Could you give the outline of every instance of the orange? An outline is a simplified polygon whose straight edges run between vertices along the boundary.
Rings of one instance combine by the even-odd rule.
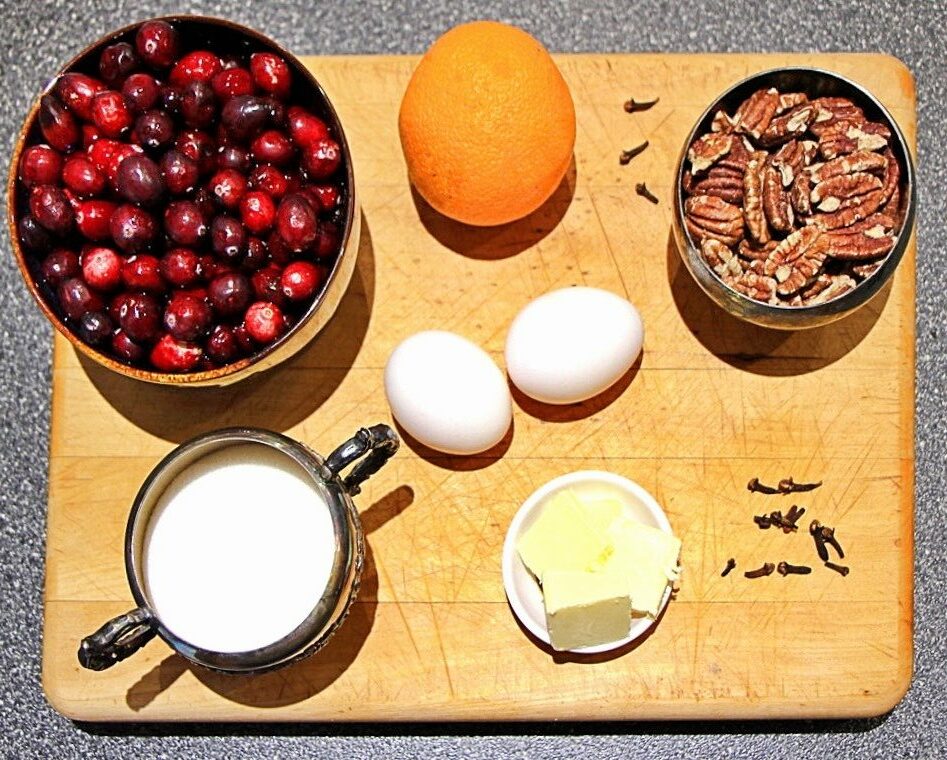
[[[410,181],[429,204],[444,215],[472,225],[489,226],[517,220],[537,209],[553,194],[571,164],[575,135],[575,109],[567,84],[543,44],[521,29],[494,21],[478,21],[457,26],[440,37],[421,59],[406,89],[399,116],[399,129]]]

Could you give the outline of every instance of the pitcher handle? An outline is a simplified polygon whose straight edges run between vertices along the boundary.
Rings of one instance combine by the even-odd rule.
[[[386,424],[378,424],[367,428],[360,428],[355,435],[335,449],[327,458],[326,465],[334,474],[339,475],[343,469],[364,456],[355,466],[349,475],[344,478],[342,482],[348,493],[353,496],[360,492],[360,485],[383,466],[399,448],[400,441],[396,432]]]
[[[77,655],[80,664],[85,668],[96,671],[104,670],[125,659],[136,652],[151,640],[156,634],[155,621],[151,612],[143,608],[138,608],[113,618],[92,634],[82,639]]]

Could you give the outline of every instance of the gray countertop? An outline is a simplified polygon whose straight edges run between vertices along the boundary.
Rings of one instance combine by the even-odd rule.
[[[0,0],[5,43],[0,50],[0,128],[4,172],[23,115],[47,77],[85,44],[114,27],[156,14],[190,11],[225,17],[258,28],[299,54],[420,52],[446,28],[470,18],[494,17],[524,26],[554,51],[884,51],[904,59],[917,79],[919,99],[919,177],[917,322],[915,675],[909,694],[891,714],[869,721],[570,725],[565,724],[356,726],[78,725],[58,715],[45,702],[40,685],[40,651],[49,417],[51,330],[29,298],[14,265],[4,224],[0,273],[0,427],[0,606],[0,757],[347,757],[403,756],[500,757],[565,756],[607,758],[637,754],[652,757],[794,757],[829,753],[833,756],[937,757],[947,754],[944,695],[947,690],[945,618],[947,530],[947,295],[938,283],[947,273],[944,203],[947,190],[947,78],[947,5],[942,0],[834,2],[735,0],[546,3],[538,0],[412,4],[409,10],[387,0],[364,2],[174,2],[170,0],[21,2]]]

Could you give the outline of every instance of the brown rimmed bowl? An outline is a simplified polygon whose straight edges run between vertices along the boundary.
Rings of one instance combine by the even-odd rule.
[[[768,70],[751,76],[733,85],[711,103],[698,119],[683,144],[675,173],[673,232],[678,251],[685,266],[699,286],[716,304],[737,318],[766,327],[784,330],[808,329],[833,322],[856,310],[872,299],[891,280],[911,237],[916,209],[915,170],[907,141],[892,115],[871,93],[851,80],[836,73],[814,68],[790,67]],[[732,114],[739,104],[757,90],[774,87],[783,92],[789,91],[804,92],[812,99],[827,96],[847,97],[863,110],[870,120],[883,123],[891,132],[890,148],[901,168],[902,220],[893,248],[876,272],[848,292],[824,304],[796,307],[768,304],[753,300],[726,285],[702,258],[698,243],[691,237],[684,224],[684,204],[683,177],[685,172],[687,150],[696,137],[709,131],[714,114],[721,109]]]
[[[104,36],[86,48],[58,71],[33,103],[18,136],[12,155],[7,184],[7,219],[14,255],[23,278],[44,315],[80,354],[117,373],[136,380],[171,386],[213,386],[228,385],[270,368],[287,359],[306,346],[330,320],[349,284],[355,267],[360,235],[360,216],[357,203],[351,154],[339,117],[319,82],[294,55],[261,33],[226,20],[200,16],[166,16],[159,19],[174,24],[181,36],[183,50],[205,48],[220,55],[235,54],[246,56],[254,52],[272,52],[281,56],[290,67],[293,78],[292,91],[286,103],[302,105],[323,119],[341,148],[342,160],[339,172],[343,203],[338,210],[339,246],[321,290],[291,329],[278,339],[252,355],[214,369],[179,374],[165,373],[126,364],[85,343],[57,312],[55,296],[48,287],[41,284],[38,275],[39,259],[23,249],[18,240],[17,222],[26,205],[28,192],[17,179],[21,154],[27,146],[43,141],[38,128],[39,100],[63,73],[78,71],[97,75],[97,63],[103,47],[119,41],[134,42],[134,35],[140,25],[151,19],[143,19]]]

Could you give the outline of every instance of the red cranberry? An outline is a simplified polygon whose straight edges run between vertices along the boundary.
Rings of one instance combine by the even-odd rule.
[[[198,346],[177,340],[169,334],[165,334],[154,346],[149,356],[151,364],[159,371],[173,373],[183,373],[193,370],[201,360],[202,349]]]
[[[216,159],[218,170],[224,170],[231,169],[241,173],[246,173],[250,168],[251,164],[249,155],[247,151],[237,146],[227,146],[220,149]]]
[[[233,169],[226,169],[217,172],[211,179],[209,184],[210,190],[224,208],[235,209],[239,206],[240,201],[247,191],[247,180],[241,173]]]
[[[69,152],[78,146],[81,138],[80,130],[75,118],[53,94],[48,93],[41,98],[38,118],[41,132],[46,141],[54,148],[59,151],[65,153]]]
[[[172,119],[165,111],[157,110],[151,110],[139,116],[136,120],[134,126],[134,131],[140,144],[145,148],[152,151],[158,150],[170,144],[174,138],[174,123]]]
[[[139,253],[149,248],[153,243],[158,233],[158,226],[154,218],[147,212],[133,204],[123,204],[116,209],[110,218],[110,228],[113,240],[120,249],[127,254]]]
[[[151,255],[145,254],[139,254],[125,261],[122,267],[121,277],[127,289],[144,291],[159,294],[165,291],[166,285],[160,273],[160,265],[158,259]]]
[[[131,45],[125,42],[120,42],[106,47],[101,54],[99,62],[99,74],[107,84],[114,86],[138,68],[139,62],[135,52]]]
[[[326,258],[331,256],[337,251],[339,243],[339,235],[338,228],[333,222],[322,222],[319,227],[319,233],[312,249],[313,255],[317,258]]]
[[[172,240],[179,245],[192,246],[198,243],[207,233],[207,225],[205,217],[197,203],[190,201],[183,200],[171,202],[167,207],[164,216],[164,223],[165,231]]]
[[[93,120],[92,109],[92,103],[96,93],[106,88],[99,80],[90,76],[76,72],[71,72],[63,75],[56,82],[55,91],[61,101],[67,108],[84,121],[89,122]]]
[[[175,294],[170,300],[164,312],[163,323],[166,330],[176,339],[186,341],[194,341],[204,336],[211,325],[212,313],[210,306],[204,301],[189,295]]]
[[[291,72],[286,62],[280,57],[272,53],[264,52],[252,54],[250,58],[250,71],[257,86],[262,90],[283,99],[287,97],[290,91],[291,83]]]
[[[214,169],[216,148],[214,141],[206,132],[199,130],[185,130],[179,134],[174,144],[175,148],[183,153],[198,164],[199,171],[203,175],[210,173]]]
[[[94,123],[105,136],[114,138],[118,137],[132,126],[133,120],[132,116],[121,93],[111,90],[105,90],[96,94],[93,103],[93,113]]]
[[[172,149],[163,156],[160,164],[166,187],[172,195],[181,195],[192,191],[196,186],[199,180],[199,171],[197,163],[179,151]]]
[[[247,242],[246,230],[238,220],[230,216],[220,215],[213,220],[211,227],[211,238],[212,248],[217,255],[226,262],[234,264],[240,261],[245,253]]]
[[[264,266],[269,260],[269,254],[266,244],[259,238],[252,236],[247,240],[247,251],[241,263],[241,267],[246,271],[252,272],[257,270]]]
[[[254,85],[252,77],[249,71],[243,68],[234,67],[225,69],[215,74],[211,82],[215,94],[220,101],[224,101],[235,96],[252,94],[254,90]]]
[[[292,143],[283,133],[276,130],[266,130],[253,140],[251,146],[251,153],[256,160],[261,163],[270,163],[281,167],[292,160],[295,151]]]
[[[42,262],[40,271],[42,279],[53,287],[57,286],[65,280],[78,275],[80,271],[79,257],[71,250],[63,248],[56,248]]]
[[[29,188],[39,185],[48,184],[55,184],[59,181],[63,165],[63,159],[61,155],[48,145],[41,144],[32,146],[24,150],[21,158],[19,176],[22,183]]]
[[[256,345],[246,328],[245,324],[240,324],[233,328],[234,337],[241,352],[248,355],[256,351]]]
[[[330,138],[326,138],[315,142],[305,148],[302,154],[302,163],[310,179],[317,181],[326,179],[336,172],[341,162],[341,152],[338,143]]]
[[[66,235],[72,228],[74,220],[74,212],[68,198],[63,190],[52,185],[41,185],[33,188],[30,194],[29,205],[31,214],[42,227],[49,231],[61,236]]]
[[[129,337],[126,333],[119,329],[112,336],[111,346],[114,353],[121,359],[128,363],[136,363],[141,361],[145,355],[145,349]]]
[[[186,54],[174,65],[169,76],[170,83],[175,86],[182,87],[189,82],[194,81],[210,82],[217,73],[222,70],[222,64],[218,56],[208,51],[198,50]]]
[[[79,203],[75,211],[75,219],[77,228],[85,239],[96,242],[108,240],[111,236],[110,219],[118,206],[114,202],[100,199],[90,199]]]
[[[281,267],[270,263],[252,274],[251,280],[254,296],[258,301],[269,301],[281,306],[287,304],[287,300],[282,290],[281,281]]]
[[[62,181],[67,187],[79,196],[86,197],[99,194],[105,189],[106,179],[86,156],[80,153],[76,153],[69,156],[64,163],[62,171]]]
[[[287,192],[289,188],[289,182],[285,174],[280,170],[269,164],[260,164],[254,168],[250,174],[249,183],[251,188],[257,190],[261,190],[265,192],[275,199],[282,198]]]
[[[113,325],[109,317],[103,311],[91,311],[83,314],[79,321],[79,325],[78,332],[83,341],[90,345],[95,346],[103,343],[109,339],[113,329]]]
[[[195,286],[197,287],[183,288],[175,293],[178,294],[185,295],[201,301],[208,302],[208,293],[207,288],[200,286]]]
[[[152,296],[146,293],[132,293],[123,299],[119,308],[118,321],[121,328],[130,338],[137,342],[150,342],[156,339],[160,328],[161,316],[161,310],[157,300]]]
[[[273,230],[268,236],[266,242],[270,258],[277,265],[284,266],[295,258],[295,254],[289,247],[276,230]]]
[[[307,261],[295,261],[286,266],[281,276],[281,290],[292,301],[304,301],[312,298],[321,284],[323,277],[323,269]]]
[[[250,139],[271,121],[271,110],[267,102],[262,98],[252,95],[234,96],[225,104],[221,114],[222,123],[236,140],[245,141]]]
[[[206,127],[213,121],[216,113],[216,99],[211,85],[205,81],[195,80],[189,82],[183,86],[181,100],[181,114],[186,124],[192,127]]]
[[[92,291],[84,281],[76,276],[62,281],[57,289],[60,305],[66,317],[77,322],[88,311],[101,311],[104,305],[100,297]]]
[[[82,277],[88,285],[103,293],[116,289],[122,282],[122,259],[112,248],[99,246],[89,246],[82,251],[81,264]]]
[[[276,304],[264,301],[257,301],[247,309],[244,323],[247,331],[256,342],[264,345],[271,343],[281,336],[285,330],[285,325],[282,312]]]
[[[118,141],[106,138],[100,138],[92,143],[87,150],[87,154],[90,160],[98,171],[108,176],[109,170],[113,163],[113,159],[117,154],[123,150],[123,144]],[[117,164],[115,168],[117,172]]]
[[[302,193],[292,193],[281,200],[277,214],[276,229],[280,237],[292,251],[299,252],[305,250],[315,241],[318,234],[318,222],[317,211]]]
[[[179,36],[175,28],[166,22],[158,20],[144,22],[136,33],[135,44],[137,53],[146,64],[154,68],[161,69],[171,66],[178,56],[180,45]]]
[[[30,251],[39,254],[43,253],[51,248],[52,244],[52,238],[47,230],[45,230],[31,215],[24,215],[17,221],[17,234],[21,245]]]
[[[285,106],[282,101],[273,96],[264,96],[262,100],[269,113],[269,120],[272,125],[276,127],[284,127],[286,123],[287,114]]]
[[[232,329],[222,324],[214,326],[204,346],[206,353],[212,360],[221,364],[227,364],[234,360],[240,354],[240,349]]]
[[[165,184],[161,170],[153,160],[144,155],[133,155],[123,160],[119,166],[115,184],[118,193],[130,202],[146,206],[155,205],[165,193]]]
[[[330,134],[327,126],[321,119],[300,106],[290,106],[288,110],[288,120],[290,136],[299,147],[306,148],[321,140],[329,138]]]
[[[122,85],[121,92],[130,110],[136,113],[143,113],[153,107],[159,98],[159,86],[154,77],[146,73],[136,73],[129,76]]]
[[[170,114],[180,114],[182,92],[181,88],[166,84],[161,86],[159,93],[159,101],[162,109],[166,111]]]
[[[197,282],[200,277],[200,258],[193,250],[182,247],[169,250],[159,262],[159,270],[162,277],[174,287],[186,287]]]
[[[210,190],[205,187],[201,187],[193,194],[193,199],[200,209],[205,218],[211,218],[217,213],[219,209],[216,198]]]
[[[242,220],[245,226],[251,233],[258,234],[267,230],[272,226],[275,220],[276,212],[275,204],[269,195],[260,191],[250,191],[241,199],[240,208]]]
[[[213,308],[220,316],[231,317],[242,313],[250,302],[251,294],[250,284],[246,277],[239,273],[225,273],[214,278],[210,283],[208,289],[208,298]]]
[[[339,198],[339,193],[338,188],[334,185],[322,184],[324,185],[315,185],[307,186],[306,190],[317,198],[321,209],[325,211],[330,211],[337,206]]]

